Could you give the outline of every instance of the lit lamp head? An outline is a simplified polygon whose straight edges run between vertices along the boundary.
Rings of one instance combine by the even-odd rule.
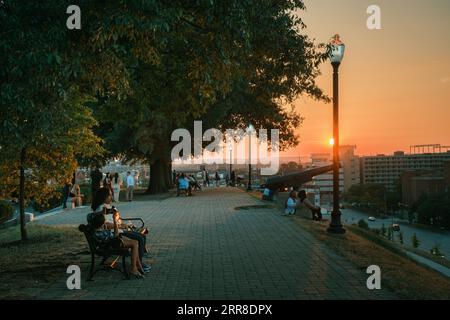
[[[344,56],[345,49],[345,45],[344,44],[340,39],[340,38],[339,34],[335,34],[337,35],[334,35],[330,44],[331,46],[329,54],[329,58],[330,58],[332,64],[340,64]]]

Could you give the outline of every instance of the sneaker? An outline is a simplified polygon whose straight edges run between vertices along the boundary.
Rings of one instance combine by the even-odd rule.
[[[146,273],[150,272],[151,268],[151,266],[144,264],[143,263],[142,267],[145,273]]]

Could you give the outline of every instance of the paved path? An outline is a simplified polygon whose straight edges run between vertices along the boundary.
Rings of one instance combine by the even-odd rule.
[[[234,210],[238,206],[261,204],[258,200],[237,189],[221,188],[198,192],[192,197],[173,197],[160,201],[138,201],[117,205],[123,216],[142,216],[151,228],[149,236],[150,249],[153,255],[148,261],[152,266],[152,271],[142,280],[122,280],[117,272],[99,272],[91,283],[84,281],[88,268],[88,256],[82,266],[82,289],[70,291],[66,287],[63,274],[60,281],[38,294],[38,298],[51,299],[258,299],[369,299],[393,298],[386,290],[371,291],[366,288],[366,274],[332,252],[291,220],[282,216],[274,209]],[[36,223],[55,224],[75,224],[84,223],[87,209],[79,209],[41,219]]]

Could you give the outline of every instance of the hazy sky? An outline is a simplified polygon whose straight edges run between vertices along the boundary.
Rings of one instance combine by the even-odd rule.
[[[317,42],[327,42],[332,34],[339,33],[346,46],[346,53],[340,69],[340,126],[341,144],[357,144],[357,154],[391,153],[396,150],[409,151],[409,145],[438,143],[450,146],[450,0],[418,0],[304,0],[308,11],[299,13],[307,26],[306,33]],[[332,152],[327,142],[332,135],[332,104],[317,103],[307,98],[299,98],[295,106],[306,119],[299,131],[301,142],[297,148],[288,151],[288,155],[304,157],[316,152]],[[369,30],[366,25],[368,6],[374,4],[379,5],[381,9],[382,30]],[[331,97],[332,90],[331,65],[327,63],[321,66],[322,75],[317,82]]]

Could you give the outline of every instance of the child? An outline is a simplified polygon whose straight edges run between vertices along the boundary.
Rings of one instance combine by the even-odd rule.
[[[284,215],[291,215],[295,214],[297,203],[296,197],[296,193],[295,191],[291,191],[289,195],[289,197],[286,202]]]

